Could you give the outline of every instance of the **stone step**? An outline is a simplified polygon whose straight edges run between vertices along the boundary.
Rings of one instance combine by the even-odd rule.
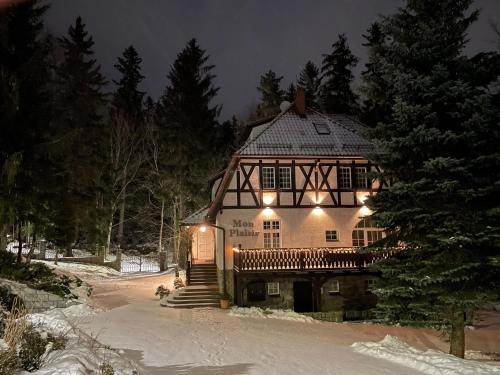
[[[206,298],[219,299],[219,294],[212,293],[198,294],[183,294],[179,293],[174,295],[173,298],[185,299],[189,299]]]
[[[186,304],[173,304],[166,302],[168,303],[161,305],[166,307],[175,308],[186,308],[184,309],[197,308],[212,307],[216,308],[220,307],[220,303],[206,303]]]
[[[217,273],[215,272],[209,271],[211,272],[207,271],[193,271],[195,272],[191,272],[190,275],[210,275],[217,276]]]
[[[185,304],[206,303],[219,303],[220,299],[218,298],[195,298],[191,297],[185,298],[179,298],[179,296],[175,296],[171,299],[166,300],[168,303],[177,304]]]
[[[217,290],[212,291],[210,290],[202,291],[204,290],[194,290],[196,291],[188,292],[179,292],[179,295],[182,296],[200,296],[198,295],[205,296],[217,296],[219,295],[219,291]]]
[[[213,287],[217,285],[216,282],[216,280],[210,282],[202,281],[190,281],[189,286],[203,286],[203,285],[207,286],[211,286]]]
[[[182,289],[183,292],[190,291],[205,291],[209,290],[214,291],[218,291],[218,285],[216,284],[211,284],[207,285],[202,285],[188,286]]]
[[[194,278],[190,278],[190,283],[197,282],[197,281],[201,281],[207,283],[217,283],[217,278],[210,277],[204,278],[200,277],[196,277]]]

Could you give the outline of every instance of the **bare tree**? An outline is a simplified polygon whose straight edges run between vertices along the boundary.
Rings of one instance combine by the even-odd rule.
[[[126,194],[128,188],[136,179],[139,171],[144,162],[143,142],[143,138],[140,132],[134,131],[135,127],[131,120],[119,114],[115,114],[110,124],[109,145],[109,166],[110,184],[109,188],[110,194],[109,203],[110,213],[107,231],[106,253],[109,253],[111,245],[112,233],[115,215],[118,208],[121,207],[119,220],[120,230],[119,236],[123,236],[123,229]]]

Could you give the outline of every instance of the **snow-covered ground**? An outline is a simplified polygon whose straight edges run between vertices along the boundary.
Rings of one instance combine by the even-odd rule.
[[[388,335],[379,342],[357,342],[351,345],[354,351],[376,358],[380,358],[418,370],[425,374],[434,375],[491,375],[500,374],[500,364],[496,363],[487,363],[474,360],[464,360],[448,354],[431,349],[423,351],[412,347],[403,342],[396,337]],[[466,353],[475,355],[478,353]]]
[[[303,315],[290,310],[263,309],[256,307],[245,308],[239,307],[234,307],[230,310],[229,315],[237,317],[263,318],[274,319],[278,319],[298,322],[311,323],[317,323],[318,321],[308,316]]]
[[[89,336],[79,330],[78,326],[90,316],[95,315],[96,311],[85,304],[81,304],[62,309],[53,309],[43,313],[29,314],[26,319],[40,330],[44,332],[49,332],[56,335],[63,335],[67,340],[65,349],[48,352],[50,353],[45,357],[43,367],[33,373],[23,372],[23,374],[50,375],[83,375],[95,373],[99,373],[99,367],[104,363],[109,363],[115,371],[115,375],[134,375],[134,365],[127,359],[115,351],[99,343],[98,338]]]

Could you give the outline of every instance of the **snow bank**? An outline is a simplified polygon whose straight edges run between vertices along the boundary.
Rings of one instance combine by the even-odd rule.
[[[245,308],[239,307],[234,307],[230,310],[229,315],[239,317],[264,318],[276,319],[309,323],[316,322],[313,318],[297,313],[291,310],[285,310],[263,309],[256,307]]]
[[[85,304],[80,304],[61,309],[54,309],[41,313],[31,314],[27,315],[27,320],[41,330],[64,336],[68,339],[65,349],[57,351],[50,352],[44,361],[43,367],[35,372],[29,373],[24,372],[23,374],[50,375],[83,375],[97,373],[100,366],[105,362],[111,364],[114,370],[116,375],[134,375],[134,367],[130,362],[119,355],[119,353],[103,346],[94,338],[82,333],[75,326],[78,321],[88,316],[96,314],[96,310]]]
[[[379,342],[357,342],[351,345],[354,351],[373,357],[380,358],[409,367],[430,375],[480,375],[500,374],[500,365],[469,360],[464,360],[448,354],[434,350],[430,350],[423,351],[412,347],[393,336],[387,335],[384,339]]]

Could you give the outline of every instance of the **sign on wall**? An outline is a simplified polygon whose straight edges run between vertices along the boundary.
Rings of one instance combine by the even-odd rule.
[[[259,232],[255,231],[254,230],[254,223],[249,221],[244,221],[240,219],[234,219],[232,224],[233,228],[229,230],[229,237],[239,237],[258,236]]]

